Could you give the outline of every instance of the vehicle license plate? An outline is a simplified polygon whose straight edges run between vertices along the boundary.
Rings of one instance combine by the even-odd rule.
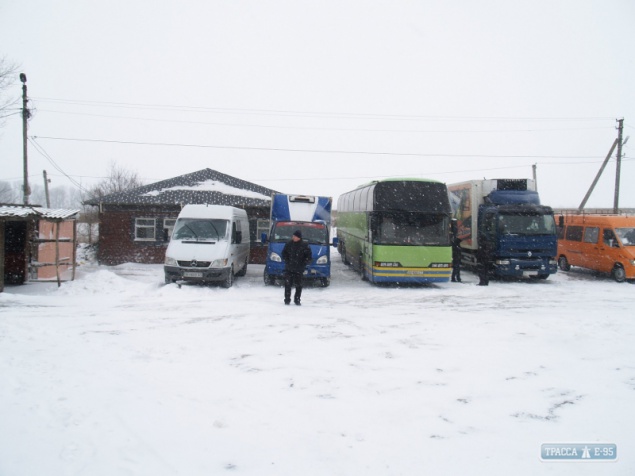
[[[188,278],[201,278],[203,277],[203,273],[201,272],[183,272],[183,277]]]
[[[536,276],[538,275],[538,271],[525,271],[523,274],[526,276]]]

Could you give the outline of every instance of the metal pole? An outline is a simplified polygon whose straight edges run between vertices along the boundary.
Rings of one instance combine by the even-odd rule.
[[[48,184],[50,183],[50,179],[47,178],[47,174],[46,170],[43,170],[44,187],[45,191],[46,203],[47,208],[50,208],[50,200]]]
[[[28,182],[28,166],[27,143],[27,122],[30,116],[30,113],[27,107],[27,87],[26,83],[27,79],[25,73],[20,73],[20,79],[23,84],[22,88],[23,94],[22,98],[23,100],[22,116],[23,120],[23,167],[24,171],[23,196],[23,201],[24,205],[28,205],[29,203],[30,188]]]
[[[615,187],[614,203],[614,207],[613,212],[618,215],[619,211],[619,203],[620,181],[621,167],[622,145],[623,123],[624,119],[617,120],[619,127],[618,125],[617,153],[617,157]]]
[[[589,198],[601,176],[611,156],[617,145],[618,139],[615,139],[610,150],[605,159],[593,182],[583,200],[578,208],[578,211],[582,211],[584,208]]]

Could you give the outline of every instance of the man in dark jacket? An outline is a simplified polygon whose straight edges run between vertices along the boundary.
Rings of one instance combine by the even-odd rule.
[[[452,269],[451,282],[461,282],[460,270],[462,249],[460,245],[462,240],[454,235],[452,243]]]
[[[282,258],[285,263],[285,288],[284,301],[286,305],[290,304],[291,290],[292,286],[295,286],[294,303],[301,306],[300,300],[302,291],[302,278],[307,265],[312,262],[312,253],[308,244],[302,241],[302,235],[300,229],[294,232],[291,240],[287,242],[282,252]]]

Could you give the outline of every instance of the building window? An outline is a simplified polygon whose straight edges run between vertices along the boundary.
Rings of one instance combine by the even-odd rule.
[[[167,218],[163,220],[163,227],[164,241],[170,241],[171,237],[174,227],[176,219],[174,218]]]
[[[135,218],[135,241],[155,241],[156,239],[155,233],[156,229],[156,219],[152,218]]]

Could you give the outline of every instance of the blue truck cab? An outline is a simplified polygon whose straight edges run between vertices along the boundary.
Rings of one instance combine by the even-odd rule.
[[[557,263],[555,259],[557,252],[557,238],[552,208],[540,205],[538,193],[533,191],[494,191],[489,194],[485,204],[479,206],[479,223],[484,224],[479,231],[480,238],[492,252],[493,274],[502,277],[531,277],[543,279],[557,272]]]
[[[261,241],[268,244],[267,254],[264,272],[264,281],[266,285],[274,284],[277,279],[284,279],[285,264],[282,259],[282,251],[286,243],[291,240],[293,234],[297,229],[302,232],[303,240],[307,242],[312,251],[313,259],[305,272],[304,277],[307,281],[314,281],[325,287],[330,284],[331,266],[330,246],[337,246],[337,239],[330,243],[330,232],[332,199],[328,197],[297,195],[273,194],[270,215],[270,230],[269,235],[263,233]]]
[[[557,238],[554,216],[551,207],[541,205],[540,198],[535,186],[535,181],[528,179],[485,179],[450,185],[451,199],[457,221],[457,237],[461,239],[462,265],[474,269],[484,265],[492,276],[504,278],[527,278],[544,279],[557,272]]]

